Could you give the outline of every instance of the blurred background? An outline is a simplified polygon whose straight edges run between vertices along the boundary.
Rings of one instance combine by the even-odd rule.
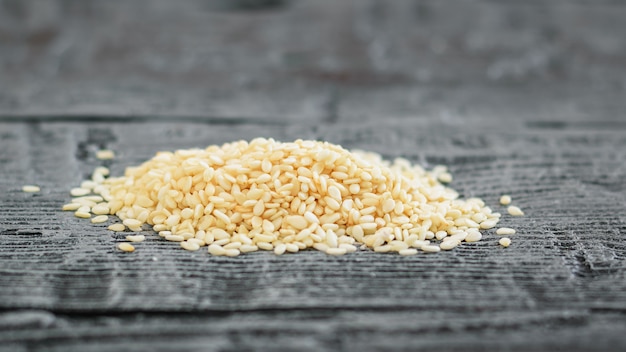
[[[7,117],[46,115],[165,116],[324,121],[388,118],[469,119],[473,117],[554,121],[595,119],[612,122],[626,106],[624,98],[626,86],[626,6],[619,0],[496,1],[492,0],[306,1],[275,0],[197,1],[155,1],[1,0],[0,5],[0,116]]]

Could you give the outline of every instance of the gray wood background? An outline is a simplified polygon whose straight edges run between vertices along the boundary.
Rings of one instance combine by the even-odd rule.
[[[195,1],[0,1],[0,351],[159,351],[164,350],[235,351],[406,350],[597,351],[626,350],[626,2],[609,0],[501,1],[293,1],[281,0]],[[70,190],[97,165],[109,165],[115,175],[160,151],[203,146],[259,136],[288,140],[299,138],[324,139],[347,147],[376,151],[388,157],[403,156],[426,166],[447,163],[456,179],[451,185],[465,196],[479,196],[499,211],[498,196],[508,192],[527,215],[522,218],[504,217],[501,224],[519,229],[510,248],[500,248],[492,231],[481,241],[441,254],[406,257],[362,252],[335,258],[313,251],[278,257],[264,251],[231,259],[187,252],[147,231],[148,239],[130,256],[114,248],[124,238],[59,210]],[[104,163],[95,159],[94,150],[106,147],[117,151],[117,159]],[[21,193],[22,184],[40,184],[41,194]]]

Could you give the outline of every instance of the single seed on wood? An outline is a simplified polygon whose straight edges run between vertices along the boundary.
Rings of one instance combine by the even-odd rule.
[[[119,249],[125,252],[133,252],[135,249],[135,247],[129,243],[125,242],[121,243],[119,243],[118,246]]]
[[[99,215],[91,219],[91,222],[95,224],[96,223],[103,223],[107,221],[108,220],[108,216],[106,215]]]
[[[510,204],[512,200],[510,196],[508,195],[502,195],[499,200],[500,204],[504,205],[508,205]]]
[[[117,232],[121,232],[125,230],[125,226],[124,225],[120,223],[116,223],[109,226],[108,227],[109,230]]]
[[[22,187],[22,191],[26,193],[33,193],[40,192],[40,187],[35,185],[25,185]]]
[[[125,237],[126,239],[127,240],[131,242],[142,242],[145,240],[145,236],[143,235],[129,235]]]
[[[503,227],[496,230],[496,234],[501,235],[512,235],[516,233],[516,230],[512,228]]]
[[[96,158],[102,160],[109,160],[114,158],[115,156],[114,152],[110,150],[105,150],[107,149],[103,150],[98,150],[96,153]]]
[[[513,216],[523,216],[524,214],[524,213],[519,207],[515,206],[509,206],[507,209],[508,213]]]
[[[506,237],[501,237],[499,241],[499,244],[504,247],[508,247],[511,243],[511,242],[510,238]]]

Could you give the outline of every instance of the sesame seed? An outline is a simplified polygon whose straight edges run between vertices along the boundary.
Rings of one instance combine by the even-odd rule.
[[[70,194],[75,197],[78,197],[87,195],[92,192],[91,191],[90,189],[82,188],[74,188],[70,190]]]
[[[407,249],[405,249],[398,251],[399,255],[404,256],[411,256],[416,254],[419,252],[415,249],[411,248]]]
[[[347,250],[344,248],[328,248],[326,251],[327,254],[337,256],[343,255],[347,253]]]
[[[107,160],[112,159],[115,157],[115,153],[113,151],[104,149],[106,150],[98,150],[96,153],[96,158],[102,160]]]
[[[499,201],[501,205],[509,205],[511,202],[512,201],[511,196],[507,195],[502,195]]]
[[[511,242],[510,238],[506,237],[503,237],[499,239],[499,244],[504,247],[509,247],[511,243]]]
[[[85,211],[81,211],[79,210],[75,212],[74,215],[79,218],[91,218],[91,213]]]
[[[512,228],[503,227],[498,229],[497,228],[496,233],[498,235],[512,235],[516,233],[516,230]]]
[[[524,213],[519,207],[515,206],[509,206],[507,209],[508,213],[513,216],[523,216],[524,214]]]
[[[91,222],[95,224],[98,223],[103,223],[109,220],[107,215],[98,215],[91,219]]]
[[[108,227],[109,230],[117,232],[121,232],[125,230],[125,226],[123,224],[117,223],[109,226]]]
[[[67,211],[75,211],[79,209],[82,205],[79,203],[70,203],[63,205],[62,210]]]
[[[129,235],[125,237],[127,241],[134,242],[142,242],[145,240],[145,236],[143,235]]]
[[[421,247],[421,250],[425,252],[431,253],[435,253],[440,251],[442,249],[438,246],[434,245],[425,245]]]
[[[133,252],[135,249],[135,247],[129,243],[125,242],[121,243],[119,243],[118,246],[119,249],[125,252]]]
[[[40,187],[35,185],[25,185],[22,187],[22,191],[26,193],[35,193],[40,192]]]
[[[184,241],[185,242],[180,242],[182,248],[187,250],[190,251],[195,251],[199,250],[200,246],[196,243]]]

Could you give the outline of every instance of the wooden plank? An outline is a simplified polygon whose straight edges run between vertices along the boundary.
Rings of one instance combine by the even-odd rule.
[[[156,330],[127,337],[151,344],[151,334],[160,335],[165,327],[157,315],[167,312],[186,313],[203,324],[214,324],[207,317],[235,314],[242,319],[250,312],[270,323],[302,309],[302,318],[315,320],[294,334],[300,337],[305,329],[321,329],[322,324],[313,318],[322,311],[357,312],[354,319],[371,319],[374,326],[387,326],[396,314],[405,317],[382,331],[366,325],[353,328],[349,347],[361,340],[410,348],[438,345],[440,329],[451,336],[439,346],[488,348],[502,346],[499,341],[484,340],[492,329],[504,328],[517,347],[547,348],[558,342],[555,335],[581,342],[592,335],[580,335],[579,326],[588,326],[607,341],[622,341],[615,329],[601,330],[624,311],[624,261],[626,246],[621,236],[626,229],[623,214],[624,192],[625,129],[538,128],[515,121],[492,126],[484,122],[465,126],[415,120],[391,120],[384,123],[318,125],[224,125],[174,122],[82,123],[75,122],[1,123],[3,186],[9,192],[1,200],[1,242],[0,307],[5,310],[34,309],[44,316],[66,315],[72,319],[88,314],[102,316],[122,314],[120,324],[136,312],[147,313]],[[344,145],[378,151],[389,157],[402,156],[424,164],[447,163],[456,177],[452,185],[466,196],[479,196],[503,212],[496,202],[501,193],[509,193],[528,215],[523,218],[505,217],[502,223],[519,229],[509,249],[500,248],[492,231],[479,243],[465,245],[451,252],[407,258],[364,251],[338,258],[313,251],[278,257],[262,252],[235,258],[212,257],[206,253],[189,253],[147,231],[148,239],[131,255],[117,251],[114,246],[123,238],[59,210],[60,205],[69,199],[66,192],[99,163],[93,153],[100,147],[114,148],[119,157],[109,164],[115,174],[152,156],[156,151],[202,146],[261,135],[286,140],[301,137],[326,139]],[[59,341],[58,348],[80,348],[65,329],[33,328],[39,332],[23,340],[35,344]],[[323,330],[306,337],[313,347],[326,345],[341,338],[336,331]],[[95,333],[97,322],[84,317],[94,328],[85,328],[84,333],[113,347],[127,342]],[[536,321],[563,327],[563,335],[544,334],[536,340]],[[443,310],[466,322],[457,327],[454,319],[439,318],[435,328],[419,328],[423,318],[430,322]],[[278,336],[285,346],[300,346],[291,336],[292,330],[260,332]],[[24,182],[42,185],[40,194],[23,194],[19,189]],[[190,341],[181,341],[182,346],[198,346],[209,339],[190,332]],[[232,325],[231,334],[257,335],[247,327]],[[513,328],[497,319],[516,321],[522,312],[530,314],[529,320],[515,323]],[[409,324],[418,326],[389,335],[384,332]],[[227,339],[221,342],[229,346],[244,346],[248,343]],[[566,345],[584,350],[596,346],[590,343]],[[12,334],[0,336],[6,342],[20,343]],[[416,342],[413,336],[425,329],[427,338]],[[22,327],[7,324],[11,331],[21,331]],[[520,338],[533,336],[534,345]],[[487,332],[474,334],[482,325]]]

